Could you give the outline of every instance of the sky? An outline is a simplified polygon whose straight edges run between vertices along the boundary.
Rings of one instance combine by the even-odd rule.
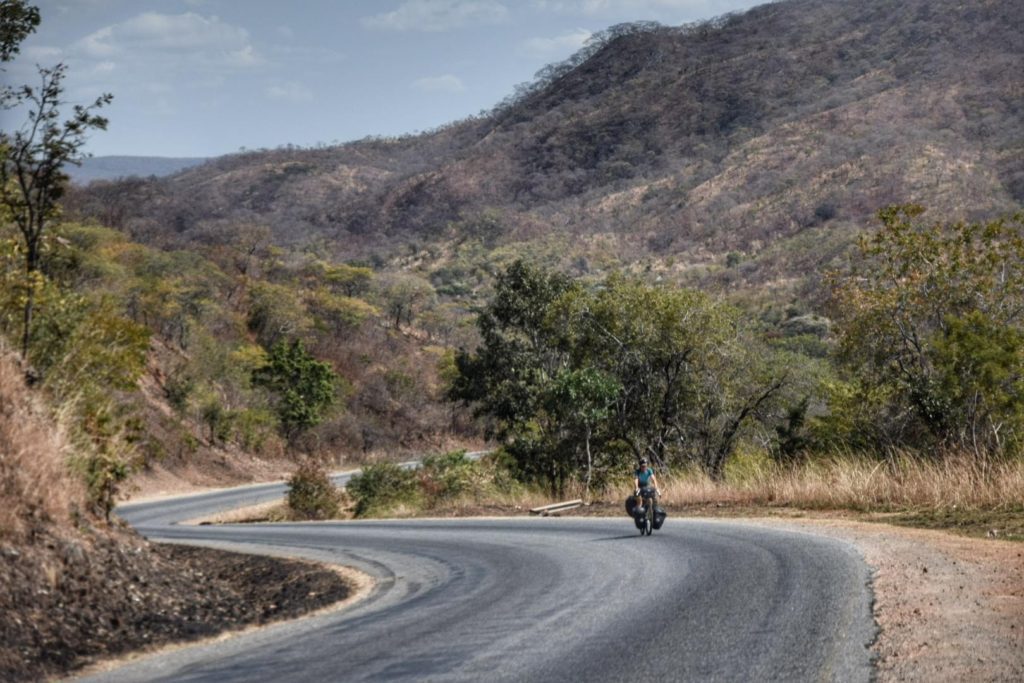
[[[336,144],[372,135],[389,136],[420,132],[490,109],[547,64],[563,61],[583,46],[590,35],[618,23],[645,20],[674,26],[752,7],[765,0],[290,0],[35,0],[43,19],[38,31],[23,42],[20,55],[0,75],[12,85],[38,82],[36,66],[67,65],[66,98],[70,104],[87,104],[104,92],[115,97],[103,113],[109,120],[108,130],[92,132],[86,150],[92,154],[182,157],[213,156],[249,149]],[[0,127],[9,131],[21,125],[24,112],[2,111]]]

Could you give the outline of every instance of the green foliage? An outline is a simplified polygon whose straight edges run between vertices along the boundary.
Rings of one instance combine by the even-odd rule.
[[[232,421],[230,412],[226,410],[220,400],[216,397],[212,397],[200,406],[200,417],[209,430],[209,438],[211,443],[225,442],[231,434]]]
[[[416,472],[391,463],[379,463],[364,467],[361,473],[353,476],[347,486],[348,493],[355,499],[355,517],[363,517],[384,514],[395,505],[402,504],[415,506],[419,504],[420,491]]]
[[[312,323],[302,299],[297,290],[283,285],[261,282],[254,286],[250,294],[250,306],[247,324],[250,330],[257,335],[257,339],[264,347],[269,348],[287,338],[294,338],[303,334],[311,327]]]
[[[302,463],[288,480],[287,505],[292,518],[303,520],[318,520],[333,519],[338,516],[342,494],[333,484],[323,466],[313,459],[307,459]]]
[[[279,423],[277,416],[270,411],[260,408],[247,408],[233,412],[231,417],[232,437],[237,444],[247,451],[261,453],[267,450],[274,442]]]
[[[116,454],[100,450],[78,460],[78,464],[83,473],[87,489],[88,499],[95,513],[102,515],[105,519],[109,520],[109,516],[116,504],[116,497],[120,489],[120,485],[129,475],[131,470],[127,462],[123,458]]]
[[[447,453],[428,456],[424,458],[419,472],[421,488],[433,505],[440,502],[453,500],[470,492],[474,486],[482,485],[479,463],[466,457],[465,451],[455,451]]]
[[[655,287],[615,275],[591,291],[558,275],[516,261],[498,280],[494,297],[478,319],[482,342],[475,354],[461,353],[455,360],[459,372],[449,396],[476,403],[478,413],[495,418],[498,430],[524,479],[547,482],[556,494],[583,471],[588,485],[594,472],[607,473],[628,467],[628,457],[651,456],[660,466],[696,462],[714,477],[724,476],[724,464],[750,423],[776,420],[779,402],[795,383],[799,364],[786,354],[768,349],[732,308],[716,303],[697,291]]]
[[[104,94],[88,106],[76,105],[64,121],[60,110],[67,104],[63,99],[66,65],[58,64],[52,68],[39,67],[40,85],[0,89],[0,106],[6,109],[19,108],[27,112],[25,124],[12,132],[0,131],[0,205],[5,213],[4,218],[15,226],[20,238],[19,245],[25,271],[21,354],[27,360],[31,343],[37,281],[34,277],[40,269],[44,253],[44,241],[58,208],[57,202],[63,196],[67,177],[63,170],[65,164],[81,162],[83,149],[91,129],[104,130],[108,121],[94,112],[112,102],[112,95]],[[38,13],[20,3],[5,2],[2,6],[5,24],[0,34],[0,51],[5,59],[17,50],[17,42],[34,29],[38,21]]]
[[[861,424],[856,429],[876,435],[882,444],[906,447],[936,446],[989,454],[1016,449],[1024,426],[1024,397],[1021,392],[1024,288],[1024,214],[980,224],[920,225],[917,221],[924,210],[917,206],[892,207],[880,212],[883,228],[861,244],[862,259],[853,273],[833,278],[833,306],[839,329],[841,360],[855,377],[859,394],[852,399],[869,407],[860,417],[876,426]]]
[[[355,297],[366,293],[369,289],[373,276],[372,268],[344,264],[326,265],[324,275],[324,280],[330,287],[338,289],[348,297]]]
[[[375,307],[360,299],[335,294],[325,289],[313,291],[308,298],[308,307],[311,313],[325,330],[334,334],[349,333],[367,320],[378,315],[378,311]]]
[[[170,405],[179,413],[184,413],[187,407],[189,398],[196,388],[196,383],[194,378],[183,372],[179,372],[168,377],[164,384],[163,389],[165,397]]]
[[[270,350],[267,365],[254,371],[252,376],[254,384],[267,388],[277,396],[277,412],[286,436],[292,438],[304,430],[319,423],[336,400],[337,377],[329,364],[316,360],[305,349],[299,340],[290,342],[280,341]]]
[[[28,4],[23,0],[0,0],[0,63],[9,61],[20,52],[20,43],[38,27],[40,21],[39,8]]]

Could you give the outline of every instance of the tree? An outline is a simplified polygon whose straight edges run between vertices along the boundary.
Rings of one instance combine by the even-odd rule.
[[[557,375],[547,393],[547,408],[571,434],[581,433],[586,461],[585,496],[588,500],[593,476],[594,459],[591,445],[595,432],[612,411],[622,388],[614,378],[591,368],[586,368],[579,370],[568,370]]]
[[[553,381],[559,373],[568,369],[569,355],[557,337],[558,331],[549,324],[549,317],[555,303],[568,292],[579,288],[564,275],[548,272],[517,259],[498,277],[493,298],[476,319],[482,342],[474,353],[459,351],[455,360],[458,373],[448,394],[451,399],[475,404],[475,414],[492,418],[498,437],[509,442],[509,451],[516,461],[522,477],[550,483],[553,494],[560,494],[573,468],[562,444],[560,417],[549,409]]]
[[[394,330],[400,330],[403,320],[406,325],[410,325],[422,308],[433,302],[435,295],[434,287],[426,280],[415,274],[401,272],[380,276],[378,284],[384,307],[389,316],[394,322]]]
[[[695,291],[661,288],[615,275],[590,290],[564,277],[516,262],[499,277],[494,298],[478,318],[482,342],[473,355],[463,352],[455,358],[458,371],[450,397],[476,404],[477,414],[493,417],[523,475],[546,480],[559,493],[567,476],[575,476],[583,467],[588,488],[593,474],[595,446],[607,466],[623,466],[625,457],[648,457],[661,466],[694,461],[714,478],[723,478],[725,463],[748,424],[776,419],[776,403],[789,385],[790,361],[783,354],[772,354],[741,321],[739,313]]]
[[[35,31],[40,21],[39,9],[28,4],[21,0],[0,0],[0,62],[8,62],[20,51],[20,44],[27,36]]]
[[[286,436],[291,439],[304,430],[321,422],[327,410],[335,402],[337,377],[329,364],[315,359],[305,349],[299,340],[278,342],[269,352],[267,365],[254,370],[252,377],[254,384],[267,388],[277,396],[277,411]]]
[[[752,420],[774,420],[774,402],[789,384],[790,364],[784,355],[769,353],[755,333],[744,323],[739,311],[692,290],[662,288],[616,276],[609,278],[596,293],[572,303],[566,317],[579,336],[569,344],[574,350],[574,364],[597,368],[616,380],[621,389],[614,405],[607,437],[627,443],[636,459],[646,456],[662,467],[675,463],[694,462],[715,479],[723,479],[725,463],[734,451],[737,440]]]
[[[882,444],[901,446],[937,445],[941,449],[958,448],[984,455],[1002,451],[1009,444],[1019,442],[1024,426],[1024,357],[1024,213],[984,223],[919,224],[922,206],[896,206],[880,211],[881,230],[861,242],[861,257],[852,272],[832,275],[832,304],[840,342],[840,357],[857,388],[851,402],[872,405],[872,411],[862,411],[863,418],[872,421]]]
[[[39,70],[41,83],[38,88],[26,85],[6,93],[6,106],[28,105],[27,123],[20,129],[11,133],[0,131],[0,147],[3,157],[0,166],[0,202],[21,234],[24,254],[24,287],[22,355],[28,357],[36,295],[45,234],[67,181],[63,168],[67,163],[78,164],[84,157],[83,150],[89,130],[106,128],[107,120],[94,112],[113,100],[110,94],[101,95],[90,106],[74,105],[72,117],[62,122],[60,110],[67,103],[62,100],[66,65],[59,64],[52,68]],[[12,11],[6,2],[4,12]]]

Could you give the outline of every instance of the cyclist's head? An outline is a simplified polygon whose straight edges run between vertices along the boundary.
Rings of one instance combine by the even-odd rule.
[[[647,459],[645,458],[641,458],[640,461],[640,466],[642,467],[646,467],[648,463]]]

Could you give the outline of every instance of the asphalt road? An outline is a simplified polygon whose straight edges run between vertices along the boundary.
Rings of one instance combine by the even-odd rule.
[[[836,540],[730,522],[672,519],[652,537],[641,537],[629,518],[535,518],[178,527],[170,522],[282,494],[269,487],[250,487],[242,493],[215,494],[123,507],[119,512],[149,538],[299,556],[357,567],[378,579],[370,597],[347,609],[270,627],[226,640],[156,655],[88,680],[117,681],[422,681],[868,681],[872,675],[868,646],[874,637],[868,569],[852,547]]]

